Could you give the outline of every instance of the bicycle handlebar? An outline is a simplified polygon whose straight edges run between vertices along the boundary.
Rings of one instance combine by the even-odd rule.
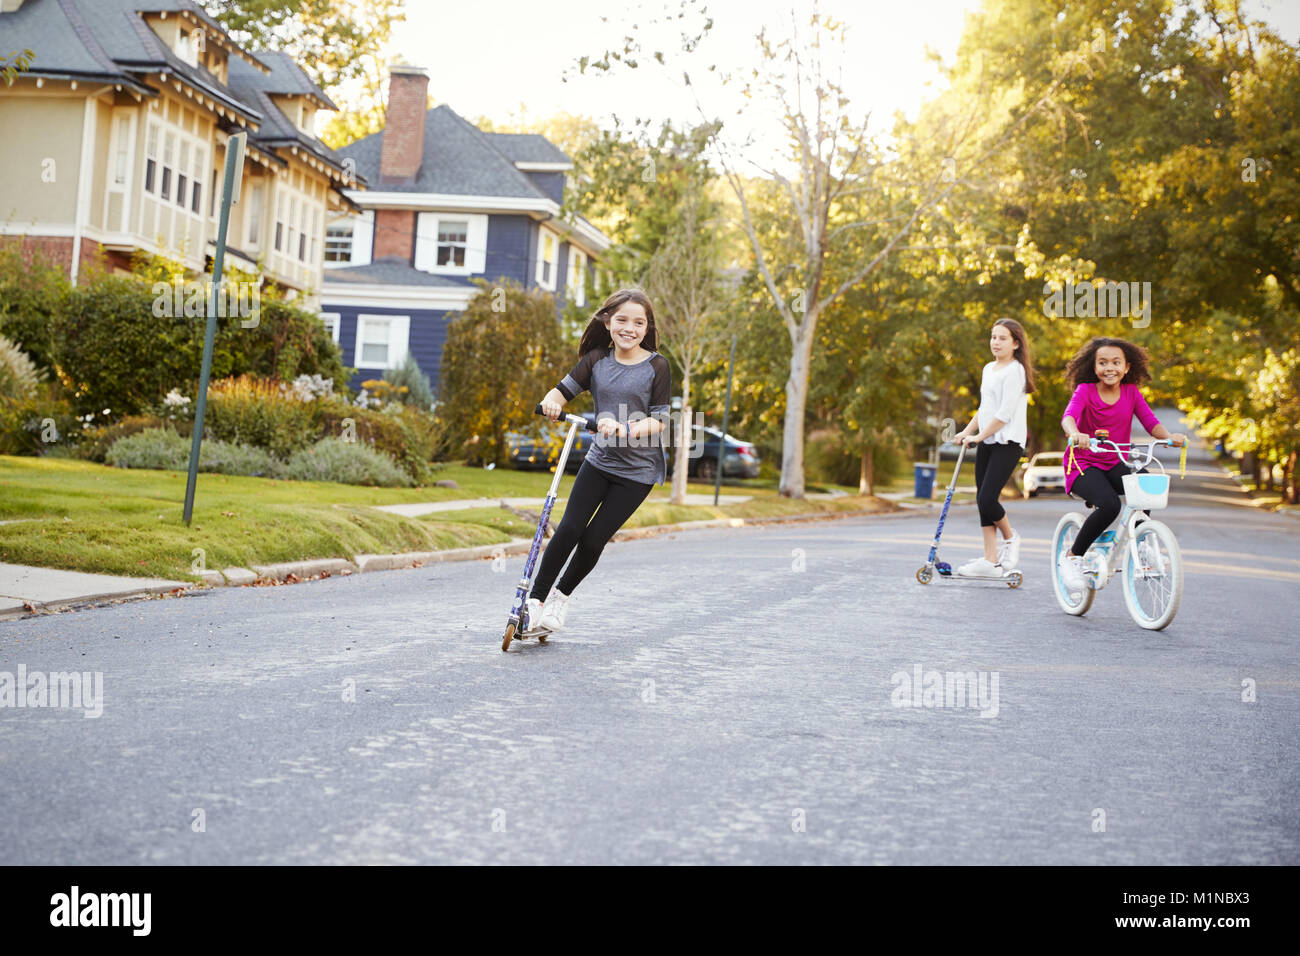
[[[1154,439],[1148,443],[1116,443],[1107,439],[1092,437],[1089,441],[1089,449],[1093,451],[1107,451],[1116,455],[1119,460],[1133,471],[1138,471],[1154,462],[1161,465],[1162,471],[1164,466],[1156,457],[1155,450],[1159,445],[1171,446],[1170,439]],[[1187,452],[1189,443],[1185,440],[1181,446],[1180,461],[1180,477],[1185,477]],[[1069,448],[1067,471],[1074,464],[1075,452],[1075,444],[1071,442]],[[1134,457],[1134,450],[1141,447],[1146,447],[1145,458],[1139,462]]]

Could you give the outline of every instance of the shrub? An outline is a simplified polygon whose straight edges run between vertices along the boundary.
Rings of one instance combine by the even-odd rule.
[[[325,438],[353,438],[392,458],[418,484],[428,484],[435,470],[431,462],[443,449],[445,429],[433,414],[411,407],[393,404],[381,410],[362,408],[336,401],[322,406],[318,434]]]
[[[191,441],[169,428],[151,428],[119,439],[111,447],[106,456],[106,463],[115,467],[156,469],[184,471],[188,469]],[[262,449],[214,440],[204,440],[201,449],[198,469],[202,472],[249,476],[279,477],[283,468],[271,455]]]
[[[318,434],[317,422],[320,410],[315,402],[305,402],[292,397],[281,383],[241,376],[212,383],[209,387],[204,422],[204,432],[219,440],[247,444],[268,450],[277,457],[286,458],[296,451],[308,446]]]
[[[0,335],[0,399],[22,400],[31,397],[35,393],[39,378],[36,366],[30,357],[19,347],[4,335]]]
[[[383,380],[391,385],[395,392],[400,394],[399,400],[404,404],[418,408],[423,411],[429,411],[432,407],[435,399],[429,378],[424,374],[414,356],[408,352],[405,362],[399,367],[385,371]]]
[[[286,465],[285,476],[298,480],[325,481],[388,487],[404,487],[412,485],[411,479],[395,465],[391,459],[363,443],[346,441],[336,438],[324,438],[311,447],[295,454]]]
[[[81,422],[74,416],[72,407],[57,383],[41,383],[27,397],[20,399],[0,398],[0,454],[45,455],[59,449],[71,449],[81,438]]]
[[[127,416],[114,423],[87,431],[78,448],[78,457],[95,462],[104,463],[109,450],[119,439],[137,434],[147,429],[159,429],[167,427],[169,423],[164,419],[154,415],[141,415],[139,416]],[[188,429],[181,433],[188,434]]]
[[[70,290],[59,302],[52,320],[52,363],[70,388],[79,412],[111,409],[114,416],[138,414],[154,406],[173,388],[191,396],[200,373],[206,319],[201,316],[168,316],[175,311],[164,268],[152,261],[138,265],[141,275],[123,276],[89,271],[86,284]],[[304,375],[319,375],[342,387],[351,371],[343,367],[341,353],[317,315],[284,300],[274,285],[261,292],[257,325],[245,328],[241,317],[219,318],[212,359],[211,380],[248,375],[288,380]],[[155,283],[162,283],[156,295]]]
[[[39,369],[52,367],[52,318],[69,287],[66,270],[53,262],[40,249],[24,248],[17,241],[0,245],[0,331],[30,355]]]

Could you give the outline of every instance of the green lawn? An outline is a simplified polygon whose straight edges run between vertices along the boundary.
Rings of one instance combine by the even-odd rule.
[[[375,510],[374,505],[474,498],[544,497],[551,481],[550,473],[445,466],[438,475],[457,481],[461,488],[380,489],[329,483],[284,481],[205,474],[199,475],[192,528],[181,521],[186,477],[180,472],[120,469],[69,459],[0,456],[0,522],[0,562],[128,575],[196,579],[192,569],[200,558],[208,569],[310,559],[473,546],[532,536],[534,525],[498,507],[475,508],[409,519]],[[629,521],[630,527],[721,517],[757,517],[891,507],[876,499],[848,496],[830,501],[793,501],[779,497],[773,489],[724,486],[724,493],[749,493],[755,500],[722,508],[671,506],[662,487]],[[711,493],[713,485],[691,484],[691,492]],[[571,486],[572,476],[565,476],[560,495]]]

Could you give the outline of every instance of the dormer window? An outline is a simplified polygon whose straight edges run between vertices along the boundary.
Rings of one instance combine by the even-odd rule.
[[[178,31],[176,51],[177,56],[188,65],[196,68],[199,64],[199,55],[205,48],[205,40],[203,32],[199,27],[187,32],[183,28]]]

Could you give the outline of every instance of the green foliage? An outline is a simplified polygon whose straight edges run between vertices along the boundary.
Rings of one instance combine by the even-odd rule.
[[[35,392],[39,379],[37,368],[28,355],[6,337],[0,334],[0,400],[10,399],[19,400],[27,398]]]
[[[35,54],[30,48],[0,56],[0,76],[4,79],[6,86],[12,86],[18,74],[29,70],[35,60]]]
[[[204,432],[219,440],[251,445],[264,449],[279,458],[286,458],[294,452],[310,445],[316,432],[317,403],[296,400],[280,382],[242,376],[211,383],[209,388],[204,423]]]
[[[21,455],[49,455],[71,449],[81,437],[82,429],[65,394],[57,383],[41,383],[20,398],[0,398],[0,454]]]
[[[395,404],[379,409],[362,408],[333,401],[321,407],[317,434],[323,437],[333,437],[360,442],[396,461],[418,486],[433,481],[435,469],[431,462],[445,453],[445,432],[442,422],[431,413],[422,411],[414,407]]]
[[[109,449],[105,458],[106,463],[115,467],[187,471],[193,441],[168,428],[150,428],[118,439]],[[205,439],[200,450],[199,471],[232,475],[279,477],[284,468],[265,450],[245,445]]]
[[[87,431],[76,449],[76,456],[83,459],[100,463],[105,463],[108,452],[119,439],[139,433],[148,429],[161,429],[170,427],[167,421],[155,415],[124,416],[116,422]],[[178,429],[181,434],[189,434],[190,429]]]
[[[0,244],[0,331],[30,355],[39,368],[51,368],[51,320],[68,288],[67,271],[56,265],[38,248],[25,249],[18,243]]]
[[[442,359],[441,409],[451,450],[464,453],[471,462],[506,463],[505,433],[522,429],[533,422],[535,406],[575,363],[577,356],[564,345],[553,295],[537,290],[524,290],[512,282],[494,288],[480,280],[480,291],[449,326]]]
[[[285,475],[296,480],[327,481],[385,487],[406,487],[412,484],[411,478],[396,466],[389,457],[362,443],[345,441],[337,438],[324,438],[314,445],[295,454],[285,466]]]
[[[176,274],[166,260],[148,259],[137,263],[138,275],[120,276],[91,271],[84,284],[70,290],[58,300],[51,326],[51,360],[59,376],[72,394],[77,410],[117,416],[138,413],[157,405],[172,388],[192,397],[201,367],[205,317],[169,317],[175,310],[169,277]],[[284,299],[278,289],[271,285],[261,292],[257,325],[246,328],[241,317],[218,318],[211,373],[212,380],[243,375],[289,380],[303,374],[323,376],[343,387],[350,371],[342,365],[341,353],[316,315]]]
[[[428,411],[432,408],[434,401],[433,390],[429,379],[423,372],[414,356],[408,352],[405,362],[401,366],[385,371],[383,380],[391,385],[395,391],[400,392],[398,399],[401,403]]]

